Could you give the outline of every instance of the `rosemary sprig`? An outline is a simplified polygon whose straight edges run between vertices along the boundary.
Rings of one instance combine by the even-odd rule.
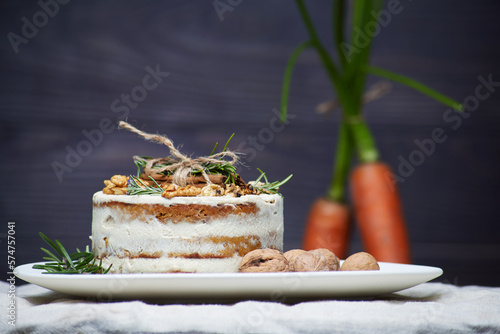
[[[269,182],[267,178],[266,173],[261,170],[262,169],[257,168],[261,174],[260,175],[256,180],[251,183],[253,187],[261,192],[271,194],[279,194],[278,191],[279,191],[279,187],[283,185],[287,182],[292,178],[293,174],[291,174],[286,178],[284,180],[280,181]],[[264,182],[261,181],[263,178]]]
[[[147,157],[143,157],[134,161],[138,169],[137,176],[130,176],[129,184],[126,192],[130,195],[161,195],[163,189],[153,178],[149,177],[154,183],[154,185],[147,184],[140,179],[141,169],[147,164],[147,160],[153,158]],[[202,164],[202,168],[196,169],[192,169],[189,173],[193,176],[200,176],[204,172],[211,175],[222,175],[226,176],[225,184],[235,184],[238,177],[238,174],[235,166],[227,162],[223,161],[224,157],[220,157],[221,163],[206,163]],[[254,183],[253,187],[262,193],[275,194],[279,194],[279,187],[286,183],[293,175],[288,176],[285,180],[281,181],[269,182],[266,175],[262,170],[258,169],[261,174]],[[154,166],[157,168],[161,168],[171,165],[168,158],[164,163]],[[226,151],[230,141],[234,136],[234,132],[226,142],[221,152]],[[213,155],[217,148],[219,143],[217,142],[209,155]],[[164,175],[170,175],[174,173],[174,171],[166,171]],[[260,182],[263,178],[264,182]]]
[[[146,164],[146,161],[144,160],[138,160],[134,159],[134,164],[136,165],[137,169],[137,177],[140,177],[141,171],[142,167],[143,169]],[[150,157],[144,157],[146,156],[140,158],[147,159],[153,159]]]
[[[236,167],[228,163],[220,164],[212,164],[208,163],[203,165],[203,170],[208,174],[218,174],[227,176],[225,183],[235,183],[237,176]],[[221,152],[225,152],[232,138],[234,137],[235,133],[233,133],[228,139],[225,144]],[[202,170],[192,170],[190,175],[197,176],[202,174]],[[210,156],[214,154],[218,145],[218,141],[216,143],[210,154]],[[224,156],[219,159],[223,160]]]
[[[217,147],[218,147],[218,143],[217,141],[214,147],[209,155],[213,155],[214,154]]]
[[[225,183],[235,183],[235,180],[237,177],[236,167],[228,163],[223,164],[207,164],[203,165],[203,170],[208,174],[214,175],[219,174],[227,176]],[[190,175],[197,176],[202,175],[202,169],[198,170],[192,170]]]
[[[222,151],[222,152],[226,151],[228,145],[232,138],[234,137],[235,133],[233,133],[228,139]]]
[[[147,163],[147,160],[151,159],[155,159],[154,158],[146,156],[141,156],[140,159],[134,159],[134,162],[137,168],[137,177],[139,178],[141,173],[141,169],[145,167]],[[168,165],[169,164],[160,164],[153,167],[154,168],[161,168]],[[170,175],[173,174],[169,171],[164,171],[166,172],[162,172],[166,175]]]
[[[85,274],[89,273],[94,274],[107,274],[111,268],[111,264],[106,270],[102,266],[102,260],[97,263],[92,252],[90,252],[88,245],[83,253],[77,248],[76,252],[71,254],[68,253],[63,245],[57,240],[54,242],[41,232],[39,232],[40,237],[60,256],[56,255],[52,252],[42,247],[41,250],[49,256],[43,257],[44,260],[54,261],[43,264],[38,264],[33,266],[34,269],[38,269],[45,270],[44,274]]]
[[[127,193],[130,195],[156,195],[160,196],[164,190],[154,179],[150,177],[155,184],[155,186],[150,185],[145,183],[136,176],[130,175],[129,184],[127,188]]]

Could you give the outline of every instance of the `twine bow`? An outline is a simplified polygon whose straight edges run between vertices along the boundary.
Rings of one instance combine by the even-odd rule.
[[[120,121],[119,126],[139,135],[147,140],[165,145],[170,149],[171,156],[163,158],[147,159],[137,156],[132,157],[137,161],[147,161],[144,169],[144,173],[149,176],[162,175],[165,171],[173,172],[173,183],[179,186],[183,187],[187,185],[187,181],[189,174],[193,171],[200,171],[207,184],[212,184],[203,165],[208,163],[211,164],[228,164],[233,165],[237,163],[239,159],[236,153],[228,150],[205,157],[191,158],[183,154],[175,147],[173,143],[168,137],[157,134],[148,134],[138,129],[126,122]],[[232,160],[225,160],[226,157],[230,157]]]

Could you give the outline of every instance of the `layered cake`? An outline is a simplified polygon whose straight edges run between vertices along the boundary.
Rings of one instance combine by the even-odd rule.
[[[98,192],[93,196],[93,217],[92,230],[94,253],[98,258],[103,260],[103,266],[107,267],[112,264],[111,272],[230,272],[237,271],[241,258],[250,251],[261,248],[273,248],[282,251],[283,237],[283,201],[281,196],[266,194],[235,197],[224,196],[214,197],[175,197],[167,199],[160,196],[140,195],[108,195]]]
[[[170,148],[171,155],[166,158],[157,159],[135,156],[134,160],[139,169],[137,176],[116,175],[104,182],[107,187],[93,195],[92,243],[94,256],[101,261],[104,268],[111,266],[110,273],[159,273],[182,272],[237,272],[242,257],[253,249],[270,248],[283,251],[283,198],[277,191],[279,186],[285,182],[269,182],[263,172],[257,181],[245,183],[237,173],[233,163],[223,159],[229,151],[224,148],[223,152],[203,158],[195,159],[186,158]],[[126,124],[128,129],[145,137],[142,132]],[[165,143],[166,136],[155,140]],[[184,175],[178,173],[181,168]],[[182,167],[190,164],[189,168]]]

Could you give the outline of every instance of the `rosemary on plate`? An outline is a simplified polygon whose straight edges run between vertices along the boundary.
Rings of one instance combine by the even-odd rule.
[[[45,270],[44,274],[107,274],[111,268],[111,265],[106,269],[102,267],[102,260],[100,260],[98,264],[93,254],[86,245],[86,250],[82,252],[78,248],[75,253],[69,254],[63,245],[57,240],[53,241],[39,231],[40,236],[58,255],[55,254],[49,250],[42,247],[41,249],[47,256],[42,259],[52,261],[44,264],[37,264],[32,267],[35,269]]]

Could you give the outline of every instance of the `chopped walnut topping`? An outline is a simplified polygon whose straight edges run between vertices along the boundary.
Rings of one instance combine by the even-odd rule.
[[[224,194],[225,196],[234,197],[239,197],[243,195],[242,192],[241,188],[237,185],[233,184],[227,184],[225,189],[224,190]]]
[[[250,181],[249,183],[248,181],[248,187],[252,189],[253,193],[252,191],[253,194],[257,194],[257,195],[262,193],[261,191],[256,189],[256,188],[253,187],[256,186],[264,185],[264,183],[260,182],[255,183],[254,181]]]
[[[169,183],[167,184],[162,185],[162,189],[163,187],[164,191],[171,192],[176,191],[180,187],[175,184]]]
[[[105,188],[103,188],[103,192],[104,194],[113,195],[125,195],[127,192],[128,181],[129,179],[127,176],[123,175],[113,175],[110,180],[104,180]]]
[[[241,186],[240,187],[242,191],[242,194],[245,195],[257,194],[259,193],[252,185],[248,184],[249,185]]]
[[[116,186],[114,183],[109,180],[104,180],[104,184],[105,184],[107,188],[112,188]]]
[[[211,196],[209,197],[222,196],[224,193],[224,189],[220,186],[216,184],[211,184],[202,188],[201,191],[200,196]]]
[[[169,198],[175,197],[177,195],[173,195],[179,188],[180,187],[174,184],[169,183],[167,184],[162,185],[162,187],[164,190],[162,193],[162,197]]]
[[[190,185],[183,187],[178,187],[172,184],[164,186],[164,190],[161,197],[168,198],[183,196],[196,196],[200,194],[201,192],[201,188],[195,187],[197,186]],[[171,185],[175,187],[170,187]],[[174,188],[177,187],[177,189]]]
[[[126,195],[127,193],[127,188],[123,187],[115,187],[111,189],[113,193],[113,194],[118,195]]]
[[[129,177],[128,177],[124,175],[115,175],[111,177],[110,181],[119,187],[127,187],[127,182],[128,184]]]

